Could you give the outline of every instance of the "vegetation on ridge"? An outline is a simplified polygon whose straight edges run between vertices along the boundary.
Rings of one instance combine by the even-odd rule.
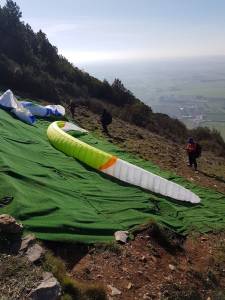
[[[7,0],[6,5],[0,8],[0,74],[1,72],[0,86],[5,89],[9,88],[23,95],[47,100],[51,102],[67,105],[70,100],[74,101],[78,105],[85,105],[91,110],[95,112],[101,113],[103,106],[109,107],[113,114],[126,121],[154,132],[171,139],[171,140],[183,143],[190,134],[195,137],[207,147],[220,155],[225,155],[225,143],[217,131],[212,131],[207,128],[199,128],[189,131],[179,120],[173,119],[164,114],[157,113],[153,113],[150,107],[146,105],[134,96],[129,90],[125,88],[121,81],[116,78],[111,85],[107,80],[101,81],[80,70],[72,64],[64,57],[58,54],[58,49],[48,41],[46,34],[41,31],[35,33],[30,26],[21,21],[22,13],[16,3],[11,0]]]

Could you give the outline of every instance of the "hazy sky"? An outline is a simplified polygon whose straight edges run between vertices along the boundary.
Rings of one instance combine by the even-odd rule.
[[[35,32],[41,29],[46,33],[50,42],[58,47],[59,52],[78,65],[87,62],[124,59],[144,60],[150,58],[161,58],[214,55],[225,55],[225,0],[63,0],[16,0],[23,14],[23,20],[31,25]],[[4,5],[6,0],[0,0],[0,5]]]

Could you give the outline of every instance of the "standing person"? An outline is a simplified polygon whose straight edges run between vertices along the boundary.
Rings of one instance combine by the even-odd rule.
[[[107,134],[109,134],[107,126],[110,124],[111,124],[112,120],[112,115],[105,109],[104,109],[100,119],[103,129],[103,131]]]
[[[201,147],[196,143],[194,142],[193,138],[189,138],[188,142],[186,146],[186,150],[188,155],[189,162],[188,166],[192,167],[193,164],[194,166],[195,171],[197,171],[197,163],[196,158],[200,156],[200,154],[198,154],[199,150],[198,151],[198,147]]]

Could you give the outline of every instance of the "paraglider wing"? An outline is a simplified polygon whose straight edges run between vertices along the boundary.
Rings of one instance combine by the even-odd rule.
[[[68,134],[66,132],[75,126],[76,130],[86,133],[84,129],[70,123],[62,121],[55,121],[48,127],[47,134],[49,140],[54,147],[68,155],[77,159],[96,169],[127,183],[135,185],[151,191],[177,200],[190,202],[193,203],[199,203],[200,199],[198,196],[189,190],[177,184],[152,173],[130,163],[120,159],[106,152],[91,146]]]

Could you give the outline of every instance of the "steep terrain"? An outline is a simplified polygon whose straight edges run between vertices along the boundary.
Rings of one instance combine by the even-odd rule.
[[[205,191],[203,204],[196,209],[173,203],[165,199],[151,199],[151,193],[144,193],[135,188],[125,186],[126,191],[130,190],[129,203],[130,212],[124,217],[124,221],[130,219],[130,214],[137,210],[140,216],[144,213],[150,217],[139,218],[138,223],[147,222],[146,226],[133,232],[135,238],[123,246],[114,243],[106,245],[75,245],[67,241],[79,240],[79,232],[76,227],[86,228],[86,234],[93,240],[93,230],[89,231],[93,223],[85,225],[87,217],[87,205],[80,207],[79,216],[82,226],[77,223],[78,201],[100,201],[102,194],[104,202],[107,198],[105,188],[110,188],[111,205],[106,208],[110,210],[117,197],[121,197],[122,187],[104,178],[97,182],[100,191],[96,200],[92,196],[96,183],[92,186],[92,190],[88,191],[87,187],[98,175],[53,148],[49,143],[46,136],[46,130],[49,120],[40,120],[34,128],[25,124],[1,110],[2,141],[1,146],[1,198],[11,193],[14,198],[9,204],[1,207],[1,212],[11,212],[21,220],[26,228],[44,239],[61,240],[61,242],[45,242],[45,246],[64,260],[69,276],[84,286],[103,286],[109,296],[114,299],[207,299],[223,299],[225,262],[224,253],[224,232],[217,228],[223,229],[224,210],[222,206],[224,202],[224,159],[204,150],[197,174],[186,166],[184,145],[178,144],[138,127],[114,118],[109,128],[110,136],[103,134],[98,120],[99,116],[89,111],[83,106],[77,106],[75,113],[75,122],[92,131],[92,136],[88,141],[94,145],[109,151],[115,151],[131,160],[134,155],[155,162],[164,170],[164,176],[171,176],[171,169],[183,176],[190,182],[190,187],[194,188],[193,183],[206,188],[199,188],[195,191]],[[114,230],[121,229],[117,225],[119,216],[117,210],[113,223],[103,225],[108,227],[107,231],[98,231],[98,235],[104,234],[101,241],[112,240]],[[136,161],[157,172],[162,172],[149,162],[143,162],[136,157]],[[207,226],[216,229],[215,233],[199,234],[195,227],[201,230],[211,231]],[[189,231],[188,236],[178,234],[170,228],[180,231],[185,228]],[[167,229],[160,227],[153,221],[152,216],[167,227]],[[89,295],[85,300],[106,299]],[[118,288],[117,295],[112,296],[112,287]],[[134,205],[134,199],[138,200],[140,206]],[[100,182],[104,182],[104,189],[99,186]],[[125,150],[119,150],[115,143]],[[12,288],[6,284],[5,289]],[[32,284],[28,281],[27,288]],[[121,209],[122,202],[118,205]],[[81,299],[74,297],[70,299]],[[66,244],[61,243],[66,240]]]
[[[138,156],[144,159],[149,160],[159,165],[162,169],[174,171],[177,174],[186,178],[190,181],[203,186],[212,188],[225,194],[225,157],[217,156],[203,147],[202,157],[198,161],[199,167],[199,171],[197,174],[191,169],[187,167],[187,158],[185,148],[185,144],[176,143],[163,137],[131,124],[125,122],[118,118],[114,118],[112,123],[109,127],[110,137],[104,134],[101,129],[101,125],[99,121],[99,116],[86,109],[83,105],[76,108],[74,121],[78,123],[86,129],[90,130],[96,133],[96,135],[101,136],[118,145],[125,150]]]
[[[52,244],[47,245],[54,250],[56,255],[62,258],[65,262],[70,276],[84,284],[103,284],[110,299],[122,299],[126,300],[141,299],[184,299],[188,300],[195,299],[224,299],[225,293],[225,240],[224,231],[206,234],[200,234],[194,231],[185,237],[160,228],[154,223],[150,223],[135,233],[134,240],[130,241],[125,245],[112,244],[108,245],[97,245],[90,248]],[[204,151],[199,162],[199,174],[186,167],[186,154],[184,150],[184,145],[174,143],[139,127],[129,125],[118,119],[114,119],[109,128],[110,136],[103,134],[98,120],[98,116],[88,111],[83,107],[78,107],[76,111],[75,121],[85,128],[94,131],[97,136],[101,136],[112,142],[120,145],[123,149],[143,158],[152,160],[164,169],[171,170],[185,177],[191,182],[225,193],[225,182],[224,173],[225,160],[208,151]]]
[[[15,119],[8,113],[0,111],[1,134],[0,161],[1,174],[0,187],[0,211],[12,214],[24,224],[25,230],[33,232],[41,239],[47,241],[44,245],[65,261],[70,277],[85,283],[104,284],[110,298],[119,299],[223,299],[225,292],[225,260],[224,256],[225,242],[224,232],[225,224],[224,210],[225,200],[225,143],[217,133],[204,128],[190,131],[180,122],[161,114],[156,114],[128,91],[117,78],[111,86],[107,81],[102,82],[75,67],[64,58],[58,55],[57,48],[51,45],[43,32],[34,33],[28,24],[21,22],[21,13],[13,1],[8,0],[6,6],[0,8],[0,71],[1,75],[0,84],[4,89],[11,88],[25,95],[65,104],[73,101],[76,105],[74,121],[92,132],[88,142],[105,150],[122,156],[121,157],[180,183],[198,193],[203,199],[202,203],[197,207],[180,204],[134,187],[122,184],[104,177],[53,148],[47,139],[46,132],[50,120],[39,120],[36,127],[32,127]],[[199,160],[199,173],[187,168],[184,142],[189,134],[196,136],[203,146],[202,156]],[[112,244],[102,245],[86,245],[90,243],[113,241],[113,234],[117,229],[134,229],[133,238],[125,245]],[[109,127],[110,136],[103,134],[98,119],[103,107],[107,107],[113,113],[113,122]],[[137,231],[137,225],[147,223],[143,230]],[[90,294],[86,299],[104,299]],[[112,285],[120,290],[113,296]],[[12,202],[4,202],[9,195]]]

